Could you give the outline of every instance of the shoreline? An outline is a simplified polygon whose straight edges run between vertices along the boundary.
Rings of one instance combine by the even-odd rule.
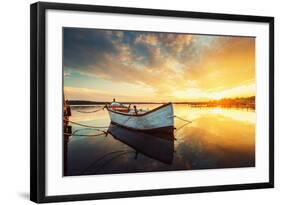
[[[207,108],[217,108],[234,109],[240,109],[255,110],[255,106],[248,106],[242,105],[244,106],[238,105],[227,106],[219,105],[204,105],[185,103],[173,103],[171,104],[180,105],[189,105],[190,108],[200,108],[198,109]],[[96,104],[92,103],[93,104],[69,104],[70,107],[100,107],[109,103],[100,103]],[[154,105],[158,104],[160,105],[165,103],[121,103],[127,105],[129,104],[134,105]]]
[[[122,104],[127,105],[131,104],[132,105],[160,105],[168,103],[171,103],[175,105],[188,105],[192,107],[205,108],[203,107],[210,108],[214,107],[229,108],[240,108],[251,109],[255,110],[255,96],[251,96],[253,97],[230,98],[226,98],[218,100],[203,101],[191,102],[185,101],[187,102],[119,102]],[[98,106],[103,105],[110,104],[113,102],[105,102],[107,101],[101,102],[92,101],[78,100],[68,100],[67,104],[71,106]]]

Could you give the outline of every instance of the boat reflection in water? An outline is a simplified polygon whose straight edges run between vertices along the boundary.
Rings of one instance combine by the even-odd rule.
[[[122,127],[111,122],[110,127],[109,125],[108,133],[112,135],[116,139],[124,143],[132,148],[136,151],[136,159],[138,153],[140,153],[154,159],[167,164],[171,164],[173,160],[174,150],[174,126],[165,127],[144,131],[139,131]]]

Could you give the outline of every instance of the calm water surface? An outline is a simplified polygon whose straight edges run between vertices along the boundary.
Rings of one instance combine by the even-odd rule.
[[[66,175],[89,175],[98,174],[121,173],[156,171],[185,170],[249,167],[255,166],[255,125],[256,115],[254,110],[238,109],[212,108],[193,108],[188,105],[174,105],[174,114],[182,118],[193,121],[189,124],[175,117],[175,127],[177,128],[174,133],[176,141],[169,141],[157,138],[147,138],[131,132],[123,134],[122,138],[126,141],[126,137],[133,136],[130,140],[135,140],[139,145],[137,151],[134,146],[129,146],[117,137],[110,134],[100,134],[102,130],[107,131],[107,127],[99,130],[85,128],[72,124],[72,131],[76,134],[70,137],[68,141],[65,145],[65,159]],[[95,113],[81,113],[77,111],[92,111],[100,108],[93,106],[73,106],[70,120],[76,122],[87,125],[106,127],[110,126],[110,120],[106,109]],[[145,108],[152,109],[160,105],[137,105],[138,108]]]

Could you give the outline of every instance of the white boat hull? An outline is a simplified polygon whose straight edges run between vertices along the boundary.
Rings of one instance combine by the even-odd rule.
[[[112,111],[111,109],[107,109],[112,123],[114,123],[125,127],[134,129],[139,130],[148,130],[166,127],[174,126],[174,120],[173,107],[171,103],[164,105],[148,112],[143,114],[135,115],[129,114],[125,114],[120,112]]]

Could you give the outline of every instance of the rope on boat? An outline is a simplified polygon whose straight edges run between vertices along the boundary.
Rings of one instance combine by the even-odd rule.
[[[92,128],[80,128],[82,129],[78,129],[73,132],[71,132],[73,133],[68,135],[75,136],[79,136],[90,137],[94,137],[98,136],[107,135],[108,133],[109,132],[100,129]],[[75,134],[78,132],[82,130],[86,130],[84,129],[94,130],[99,132],[101,133],[95,134]]]
[[[94,128],[82,128],[80,129],[76,129],[73,133],[72,131],[72,135],[75,135],[77,132],[85,130],[92,130],[101,132],[106,133],[106,131],[100,129]]]
[[[171,116],[168,117],[171,118],[172,117],[177,118],[185,122],[187,123],[185,123],[181,126],[177,128],[175,128],[175,132],[177,132],[181,129],[188,125],[189,124],[193,122],[189,120],[187,120],[185,119],[175,115]]]
[[[94,113],[102,110],[106,107],[104,105],[102,108],[90,111],[74,110],[77,112],[84,113]]]
[[[181,126],[177,128],[176,128],[175,132],[177,132],[189,124],[191,123],[188,122],[186,123],[185,123]]]
[[[173,117],[177,118],[188,123],[192,123],[192,121],[187,120],[175,115]]]
[[[94,128],[110,128],[107,126],[92,126],[83,124],[68,120],[63,120],[66,122],[70,122],[70,123],[78,125],[83,127]]]
[[[95,134],[75,134],[81,130],[82,129],[78,129],[71,133],[64,133],[65,135],[74,136],[79,136],[90,137],[94,137],[98,136],[107,135],[108,133],[107,131],[99,129],[100,128],[107,128],[107,129],[111,126],[92,126],[83,124],[68,120],[64,120],[65,122],[69,122],[73,124],[80,125],[78,126],[87,127],[83,129],[91,129],[99,132],[101,133]]]
[[[71,133],[65,133],[66,135],[79,136],[86,136],[91,137],[100,136],[106,134],[107,136],[107,132],[103,130],[98,129],[101,128],[107,128],[108,130],[109,126],[92,126],[79,123],[69,120],[64,120],[65,122],[69,122],[76,125],[88,128],[93,129],[97,131],[101,132],[101,133],[89,135],[83,134],[75,134],[81,129],[74,131],[74,132],[70,134]],[[179,119],[186,122],[186,123],[178,128],[176,128],[176,132],[177,131],[189,124],[193,122],[191,121],[190,121],[175,115],[171,116],[168,117],[172,117],[177,118]],[[132,118],[130,116],[126,121],[126,122]],[[97,111],[101,110],[100,108],[99,110],[95,110]]]
[[[107,133],[103,132],[102,133],[96,134],[89,134],[91,135],[83,134],[71,134],[71,136],[75,136],[86,137],[94,137],[101,136]]]
[[[177,118],[188,123],[192,123],[192,121],[188,120],[185,119],[175,115],[171,115],[173,116],[169,116],[168,118],[173,118],[171,117]]]

